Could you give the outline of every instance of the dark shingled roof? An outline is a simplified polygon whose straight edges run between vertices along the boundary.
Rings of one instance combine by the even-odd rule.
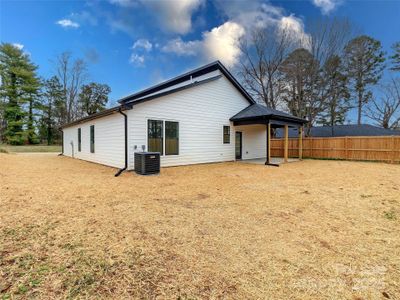
[[[260,118],[263,117],[270,118],[274,118],[293,121],[299,123],[306,123],[307,121],[303,119],[299,118],[287,113],[278,110],[272,109],[260,104],[252,104],[241,111],[235,115],[229,120],[233,121],[237,121]]]
[[[393,135],[400,136],[400,130],[395,130],[387,129],[367,124],[360,125],[337,125],[333,126],[333,135],[331,126],[326,126],[312,127],[309,136],[314,137],[332,137],[355,136],[389,136]],[[298,133],[297,129],[295,130],[289,129],[289,137],[297,137]],[[283,130],[278,129],[276,133],[276,137],[280,138],[284,136]]]
[[[61,129],[76,125],[82,123],[95,119],[110,115],[116,113],[121,109],[124,110],[122,106],[117,106],[102,111],[97,113],[95,113],[72,122],[65,124],[60,127]]]

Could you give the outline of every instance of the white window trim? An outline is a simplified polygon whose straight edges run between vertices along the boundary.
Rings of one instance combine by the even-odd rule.
[[[162,121],[163,123],[163,138],[162,136],[163,142],[163,154],[159,156],[164,157],[168,157],[179,156],[181,151],[180,150],[180,132],[181,134],[180,125],[180,121],[175,119],[167,119],[151,117],[146,117],[146,122],[145,120],[146,126],[146,151],[149,151],[148,146],[148,122],[149,120]],[[179,131],[178,134],[178,154],[172,154],[166,155],[166,150],[165,152],[166,147],[165,128],[165,122],[177,122],[178,124]]]
[[[232,131],[233,133],[231,124],[223,124],[223,129],[222,140],[222,144],[227,146],[232,144],[231,141]],[[230,128],[229,131],[229,143],[224,143],[224,127],[228,127]]]

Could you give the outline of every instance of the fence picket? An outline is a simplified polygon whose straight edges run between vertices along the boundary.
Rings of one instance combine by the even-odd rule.
[[[328,158],[335,159],[358,160],[383,161],[394,163],[400,163],[400,136],[387,136],[365,137],[358,136],[356,137],[342,137],[320,138],[303,138],[303,158]],[[271,155],[277,157],[283,157],[284,153],[284,144],[282,139],[271,139]],[[292,158],[297,156],[299,147],[299,139],[291,137],[289,145],[289,154]]]

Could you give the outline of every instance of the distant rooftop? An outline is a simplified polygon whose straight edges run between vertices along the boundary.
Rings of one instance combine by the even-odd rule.
[[[400,130],[395,130],[387,129],[367,124],[357,125],[341,125],[329,126],[320,126],[312,127],[309,136],[314,137],[332,137],[355,136],[389,136],[393,135],[400,136]],[[298,130],[296,129],[289,128],[289,137],[298,137]],[[284,136],[283,130],[278,129],[275,136],[279,138]]]

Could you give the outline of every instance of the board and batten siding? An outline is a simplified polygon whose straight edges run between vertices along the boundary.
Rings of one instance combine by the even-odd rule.
[[[134,105],[132,110],[127,111],[128,116],[129,152],[128,170],[134,168],[134,151],[142,151],[142,144],[148,151],[147,138],[147,120],[152,119],[179,122],[179,155],[162,155],[161,160],[161,166],[174,166],[214,162],[231,161],[235,160],[235,128],[229,119],[250,104],[223,75],[219,79],[202,84],[149,101]],[[230,126],[230,144],[223,144],[223,126]]]
[[[109,166],[121,168],[125,165],[124,150],[124,118],[119,112],[111,115],[96,119],[69,127],[63,129],[64,137],[63,136],[64,155]],[[94,124],[95,130],[95,153],[90,153],[90,126]],[[78,128],[81,128],[81,152],[78,151]],[[72,148],[71,142],[74,144]]]

